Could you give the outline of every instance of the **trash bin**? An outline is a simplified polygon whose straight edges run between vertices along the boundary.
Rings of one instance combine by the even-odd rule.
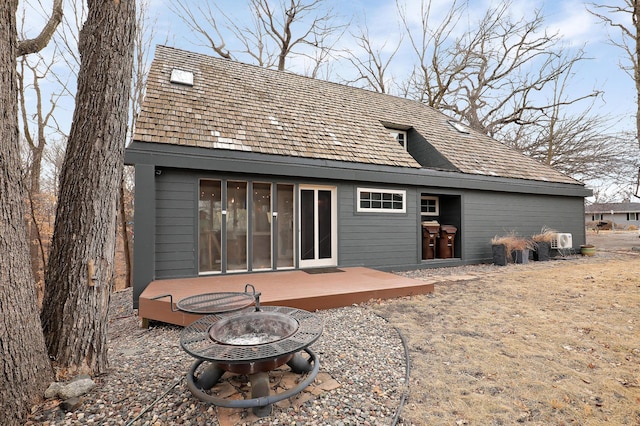
[[[422,260],[430,259],[434,259],[436,255],[436,243],[440,229],[440,224],[436,221],[430,221],[426,222],[422,222]]]
[[[440,227],[440,231],[438,247],[438,258],[453,258],[454,256],[455,248],[454,244],[455,240],[455,236],[457,229],[456,227],[449,225],[443,225]]]

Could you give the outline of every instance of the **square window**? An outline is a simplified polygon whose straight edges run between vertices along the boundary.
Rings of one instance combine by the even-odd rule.
[[[435,196],[421,195],[421,214],[425,216],[439,216],[439,198]]]

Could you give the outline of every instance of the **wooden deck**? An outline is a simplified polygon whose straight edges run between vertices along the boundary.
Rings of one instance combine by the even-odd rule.
[[[434,286],[433,282],[422,281],[362,267],[351,268],[327,269],[318,273],[311,273],[300,270],[251,274],[223,275],[180,279],[160,280],[151,282],[140,296],[138,313],[144,324],[151,320],[185,326],[198,319],[200,315],[172,311],[168,297],[157,300],[151,299],[164,294],[171,294],[174,304],[183,298],[200,294],[218,292],[243,292],[247,283],[251,283],[260,294],[260,305],[288,306],[311,311],[341,307],[376,299],[385,299],[433,292]]]

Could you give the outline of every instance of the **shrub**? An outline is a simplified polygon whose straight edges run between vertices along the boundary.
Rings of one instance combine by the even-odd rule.
[[[514,250],[534,249],[535,245],[532,240],[517,236],[515,232],[511,232],[504,236],[496,236],[492,238],[491,243],[494,244],[500,244],[505,245],[508,254],[510,255]]]
[[[546,242],[550,243],[558,232],[558,231],[555,230],[546,226],[543,226],[540,233],[532,235],[532,239],[535,243],[542,242]]]

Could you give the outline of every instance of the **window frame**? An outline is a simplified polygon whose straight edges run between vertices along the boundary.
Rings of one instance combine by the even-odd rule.
[[[627,214],[627,221],[639,221],[640,219],[640,213],[636,212],[630,212],[628,213]]]
[[[407,131],[405,130],[388,128],[390,135],[395,138],[398,143],[406,150],[408,149],[407,144],[408,146],[407,139]],[[399,139],[399,135],[403,135],[403,141],[402,143]]]
[[[406,214],[406,204],[407,190],[401,190],[377,188],[358,187],[356,193],[356,212],[361,213],[381,213]],[[402,196],[402,209],[386,208],[382,207],[378,208],[370,207],[362,207],[362,193],[374,193],[381,194],[381,201],[383,201],[383,194],[399,195]],[[396,202],[395,200],[391,200],[392,204]]]
[[[435,217],[440,215],[439,210],[439,197],[437,196],[425,195],[421,195],[420,200],[420,212],[421,216],[431,216]],[[435,211],[433,212],[423,212],[422,209],[422,200],[434,200],[435,202]]]

